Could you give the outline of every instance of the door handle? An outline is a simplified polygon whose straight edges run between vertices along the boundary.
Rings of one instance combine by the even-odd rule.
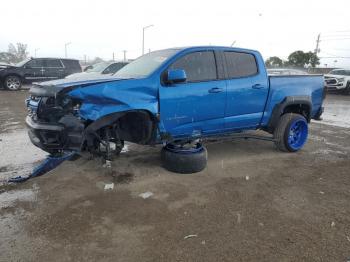
[[[264,88],[264,86],[260,84],[256,84],[252,85],[252,88],[255,89],[260,89]]]
[[[209,89],[208,92],[211,93],[218,93],[223,92],[223,88],[214,87],[214,88]]]

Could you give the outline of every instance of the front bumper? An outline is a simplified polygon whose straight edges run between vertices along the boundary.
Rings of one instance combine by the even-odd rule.
[[[31,141],[34,145],[49,153],[53,153],[64,150],[77,151],[81,149],[83,139],[83,135],[84,126],[79,120],[72,116],[68,116],[63,119],[64,124],[62,123],[53,124],[49,123],[42,123],[35,121],[29,116],[27,116],[25,121],[28,128],[28,134]]]

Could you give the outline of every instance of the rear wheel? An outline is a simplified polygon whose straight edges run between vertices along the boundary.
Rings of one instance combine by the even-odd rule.
[[[304,145],[307,140],[308,132],[308,124],[304,116],[298,114],[292,113],[288,113],[281,116],[280,120],[277,127],[274,132],[275,143],[278,149],[282,151],[289,152],[294,152],[300,150]]]
[[[163,167],[170,171],[177,173],[187,174],[199,172],[205,168],[207,164],[207,152],[206,148],[199,143],[188,146],[168,144],[163,148],[161,152],[161,156]]]
[[[22,84],[20,77],[19,77],[15,75],[10,75],[5,78],[4,84],[5,88],[11,91],[16,91],[20,89]]]

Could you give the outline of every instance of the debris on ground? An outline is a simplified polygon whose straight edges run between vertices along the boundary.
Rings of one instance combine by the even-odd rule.
[[[333,220],[331,223],[331,227],[335,227],[335,222]]]
[[[249,176],[245,176],[245,178],[247,181],[251,178]]]
[[[61,156],[49,156],[37,166],[34,169],[30,174],[23,176],[19,176],[10,178],[8,181],[10,183],[18,183],[23,182],[31,178],[43,175],[47,173],[65,161],[71,159],[75,154],[75,152],[66,152]]]
[[[112,161],[108,160],[106,160],[104,165],[103,163],[103,168],[111,168],[112,166]]]
[[[139,194],[139,197],[143,197],[141,198],[146,199],[154,195],[153,194],[153,193],[149,191],[147,192],[146,192]]]
[[[113,190],[114,186],[114,183],[107,183],[109,184],[105,184],[104,189],[105,190]]]
[[[322,191],[318,192],[321,194],[325,194],[326,193]]]
[[[198,237],[198,235],[196,234],[192,234],[185,236],[184,239],[195,238],[193,237]]]
[[[237,223],[240,224],[241,222],[241,214],[239,213],[237,213]]]

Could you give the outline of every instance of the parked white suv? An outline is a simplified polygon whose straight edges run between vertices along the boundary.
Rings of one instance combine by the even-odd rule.
[[[328,91],[341,91],[347,94],[350,94],[350,70],[344,69],[334,69],[324,76],[325,85]]]

